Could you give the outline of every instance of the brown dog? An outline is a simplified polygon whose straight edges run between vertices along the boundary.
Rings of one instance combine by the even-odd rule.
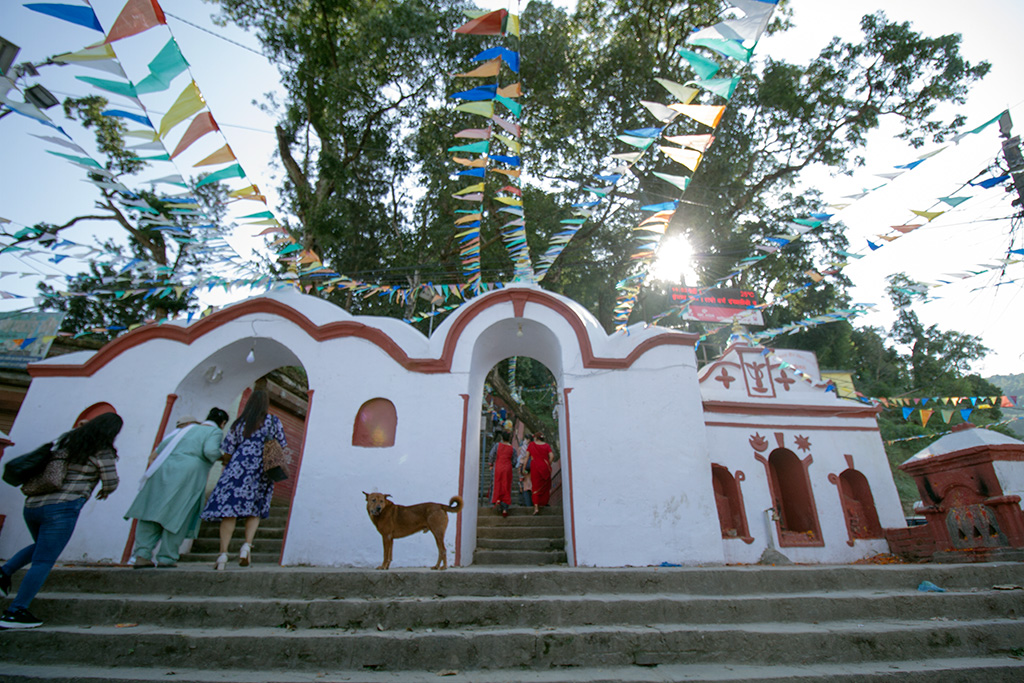
[[[392,551],[394,539],[408,536],[419,531],[433,533],[438,549],[438,560],[433,569],[446,569],[447,563],[444,537],[448,521],[447,513],[455,513],[462,509],[463,501],[460,496],[453,496],[448,505],[430,502],[407,506],[398,505],[389,500],[389,494],[363,492],[367,502],[367,511],[372,522],[382,536],[384,553],[383,562],[377,569],[388,569],[392,559]]]

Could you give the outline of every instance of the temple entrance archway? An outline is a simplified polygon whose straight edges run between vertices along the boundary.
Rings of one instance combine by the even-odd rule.
[[[252,391],[259,389],[265,390],[270,398],[269,412],[280,419],[284,428],[290,459],[288,479],[275,483],[272,501],[272,519],[262,524],[257,539],[263,536],[263,549],[255,544],[254,551],[274,554],[276,563],[280,562],[286,525],[301,464],[306,428],[306,420],[311,394],[303,367],[294,353],[283,344],[272,339],[254,336],[235,340],[196,363],[181,379],[174,392],[167,396],[164,412],[154,439],[154,447],[175,429],[176,422],[187,415],[202,421],[214,406],[228,412],[229,420],[225,430],[229,429],[240,413]],[[223,467],[219,462],[212,465],[204,498],[209,495]],[[195,550],[201,555],[207,550],[203,545],[204,537],[211,535],[206,528],[210,524],[203,522]],[[133,522],[122,560],[127,562],[132,550],[135,526]]]

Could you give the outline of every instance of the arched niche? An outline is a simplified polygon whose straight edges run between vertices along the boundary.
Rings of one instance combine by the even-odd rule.
[[[73,426],[76,427],[100,415],[108,413],[112,413],[116,414],[117,412],[111,404],[104,402],[99,402],[90,406],[81,412],[74,422]]]
[[[853,546],[856,539],[874,539],[883,537],[883,531],[879,521],[872,493],[866,477],[853,467],[852,457],[847,455],[848,468],[838,475],[829,475],[829,481],[837,486],[848,534],[847,544]]]
[[[398,420],[396,408],[390,400],[383,398],[374,398],[363,403],[356,415],[353,426],[352,441],[353,446],[372,448],[382,448],[394,446]]]
[[[749,544],[753,542],[753,538],[749,534],[740,484],[745,478],[743,473],[739,470],[733,476],[726,467],[712,463],[712,479],[717,510],[723,539],[738,538]]]
[[[766,466],[772,497],[780,546],[785,547],[811,547],[824,545],[808,471],[814,457],[809,454],[802,461],[791,451],[785,448],[778,448],[771,452],[767,460],[757,456]]]

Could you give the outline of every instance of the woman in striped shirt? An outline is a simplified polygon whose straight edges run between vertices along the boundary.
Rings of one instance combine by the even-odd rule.
[[[43,623],[28,611],[29,605],[42,587],[57,559],[70,539],[81,510],[98,482],[102,482],[102,487],[96,495],[97,499],[105,499],[116,489],[118,482],[115,464],[117,456],[113,443],[123,424],[122,418],[114,413],[105,413],[64,434],[55,441],[54,449],[65,449],[68,454],[67,476],[57,492],[26,497],[24,517],[34,542],[15,554],[0,570],[0,593],[6,596],[11,588],[11,576],[22,567],[31,564],[10,607],[0,617],[0,628],[33,628]]]

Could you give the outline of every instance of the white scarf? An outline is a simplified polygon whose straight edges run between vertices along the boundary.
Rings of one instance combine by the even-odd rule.
[[[190,424],[177,429],[168,436],[169,441],[166,445],[160,452],[156,459],[151,463],[142,476],[139,488],[142,489],[150,477],[157,471],[167,458],[173,451],[180,441],[196,424]]]

